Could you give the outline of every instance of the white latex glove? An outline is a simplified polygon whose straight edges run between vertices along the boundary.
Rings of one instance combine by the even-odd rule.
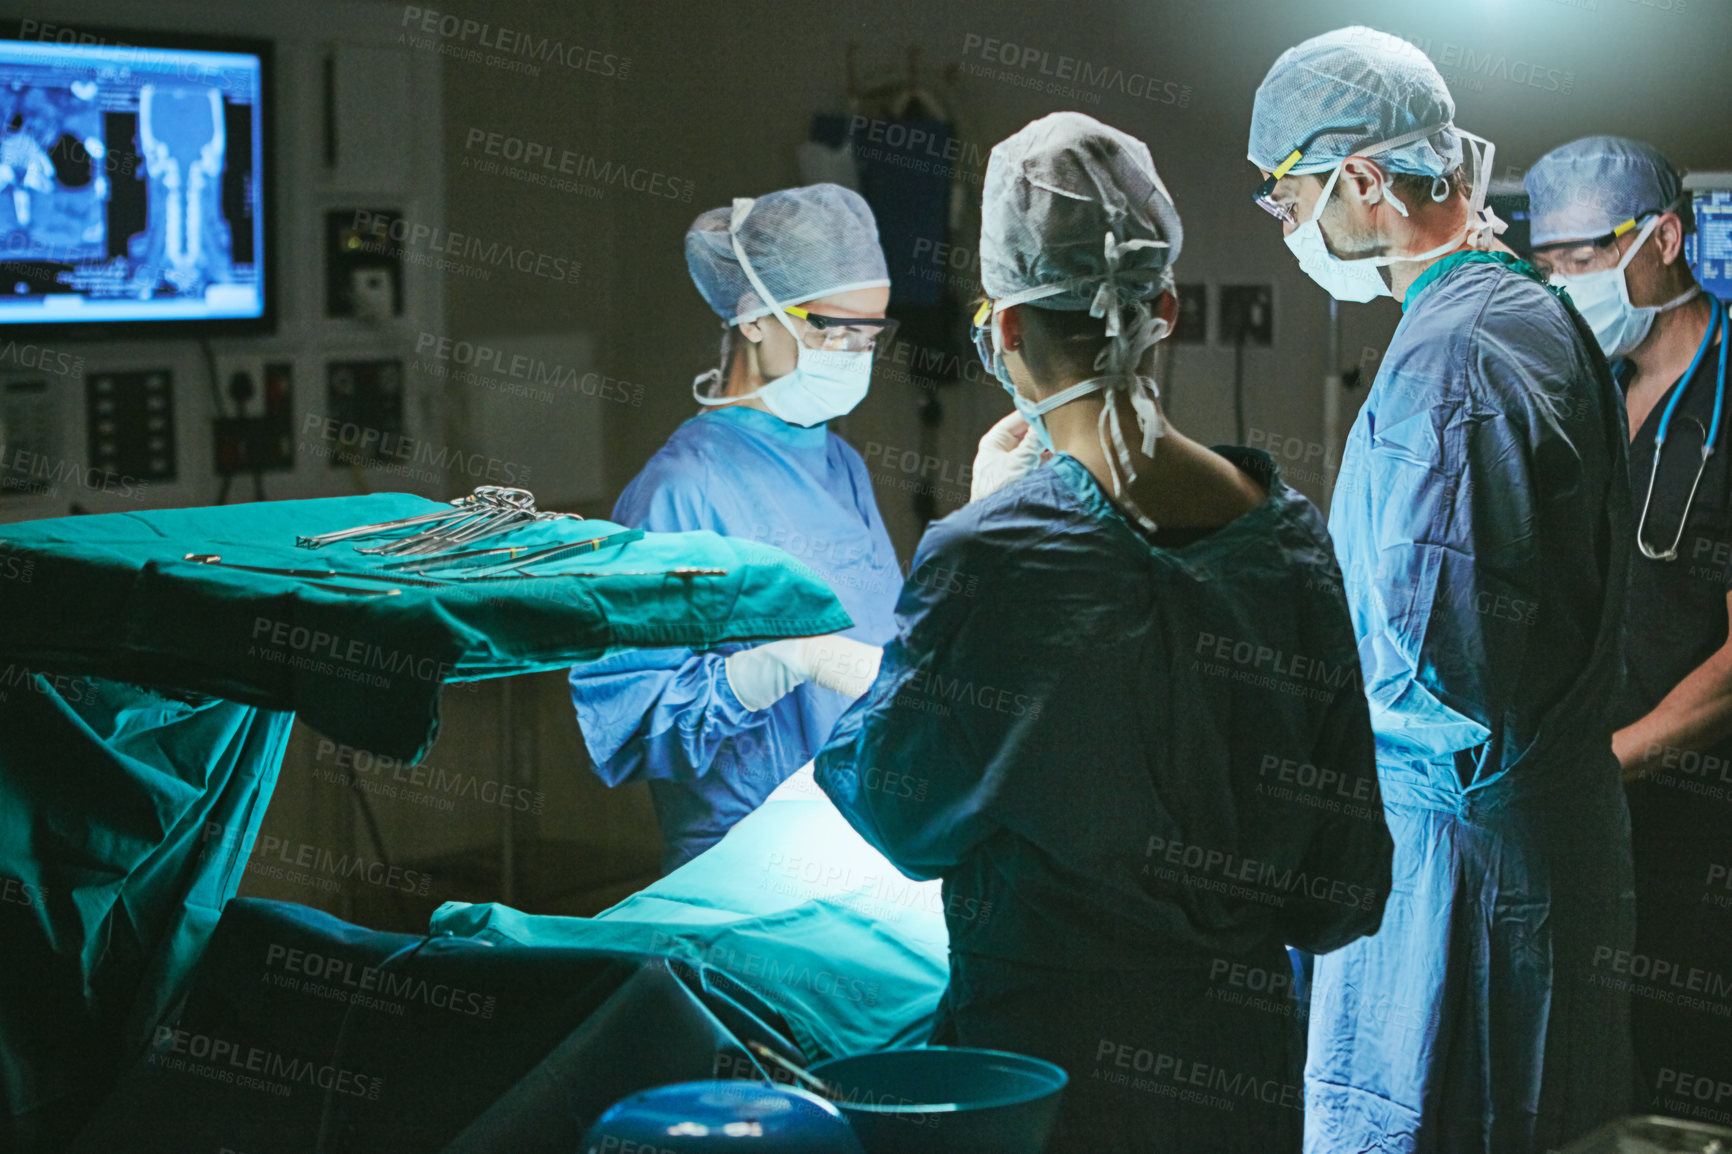
[[[973,468],[970,500],[978,500],[1017,480],[1036,467],[1042,457],[1042,450],[1025,419],[1015,411],[999,421],[981,438]]]
[[[836,634],[806,638],[806,652],[812,674],[810,679],[814,684],[855,699],[863,695],[876,679],[882,656],[882,648],[864,643]]]
[[[861,696],[876,677],[882,649],[835,634],[780,640],[733,653],[724,662],[725,674],[734,693],[749,710],[764,710],[806,681],[854,698]]]

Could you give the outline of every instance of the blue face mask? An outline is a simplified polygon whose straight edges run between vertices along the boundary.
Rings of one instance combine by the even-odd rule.
[[[1025,419],[1042,450],[1051,451],[1055,448],[1044,420],[1044,414],[1079,398],[1102,390],[1105,385],[1097,381],[1083,381],[1039,402],[1031,401],[1020,393],[1011,377],[998,341],[995,336],[990,342],[991,356],[988,366],[1010,396],[1017,412]],[[984,344],[980,349],[983,360],[987,357]],[[996,316],[989,324],[996,326]]]

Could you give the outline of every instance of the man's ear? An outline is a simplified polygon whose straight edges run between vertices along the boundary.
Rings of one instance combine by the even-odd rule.
[[[1662,263],[1666,265],[1672,264],[1682,256],[1684,245],[1684,229],[1683,222],[1677,214],[1668,212],[1660,215],[1652,239],[1656,243]]]
[[[761,342],[763,338],[763,333],[758,320],[742,322],[736,326],[738,330],[746,339],[754,344]]]
[[[1355,199],[1376,203],[1370,199],[1375,191],[1377,200],[1382,200],[1382,190],[1387,181],[1375,163],[1364,157],[1350,157],[1343,163],[1340,177],[1337,181],[1336,192],[1350,196]]]

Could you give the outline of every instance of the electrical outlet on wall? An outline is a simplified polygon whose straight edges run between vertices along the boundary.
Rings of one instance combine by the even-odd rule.
[[[223,416],[244,419],[265,417],[289,404],[294,371],[292,358],[283,355],[261,354],[220,354],[215,357],[216,387],[223,400]]]
[[[1273,288],[1269,285],[1224,285],[1220,290],[1219,342],[1231,346],[1240,344],[1265,347],[1272,346]]]
[[[1177,286],[1179,310],[1173,329],[1172,340],[1177,343],[1198,344],[1206,342],[1208,337],[1208,289],[1205,283],[1182,283]]]
[[[327,425],[336,427],[337,447],[328,458],[331,468],[383,463],[402,445],[405,430],[403,361],[395,359],[362,359],[354,360],[333,360],[327,363],[326,409]]]
[[[217,385],[228,415],[217,417],[213,424],[215,470],[219,476],[231,476],[239,473],[288,470],[294,467],[293,408],[294,363],[290,358],[279,356],[232,355],[217,358]]]

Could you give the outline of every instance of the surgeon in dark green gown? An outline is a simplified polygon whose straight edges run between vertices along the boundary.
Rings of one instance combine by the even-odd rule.
[[[1388,894],[1391,847],[1376,786],[1371,730],[1340,579],[1320,516],[1256,451],[1204,448],[1167,423],[1145,365],[1177,312],[1170,270],[1183,238],[1177,214],[1143,143],[1079,113],[1060,113],[1032,123],[993,150],[987,173],[981,253],[983,284],[993,299],[980,318],[982,353],[1019,408],[983,439],[975,501],[928,530],[897,608],[897,629],[872,690],[845,715],[817,764],[819,782],[854,826],[910,877],[942,877],[953,970],[935,1041],[1024,1052],[1059,1063],[1069,1074],[1055,1151],[1297,1151],[1300,1133],[1302,1018],[1285,945],[1325,952],[1376,929]]]

